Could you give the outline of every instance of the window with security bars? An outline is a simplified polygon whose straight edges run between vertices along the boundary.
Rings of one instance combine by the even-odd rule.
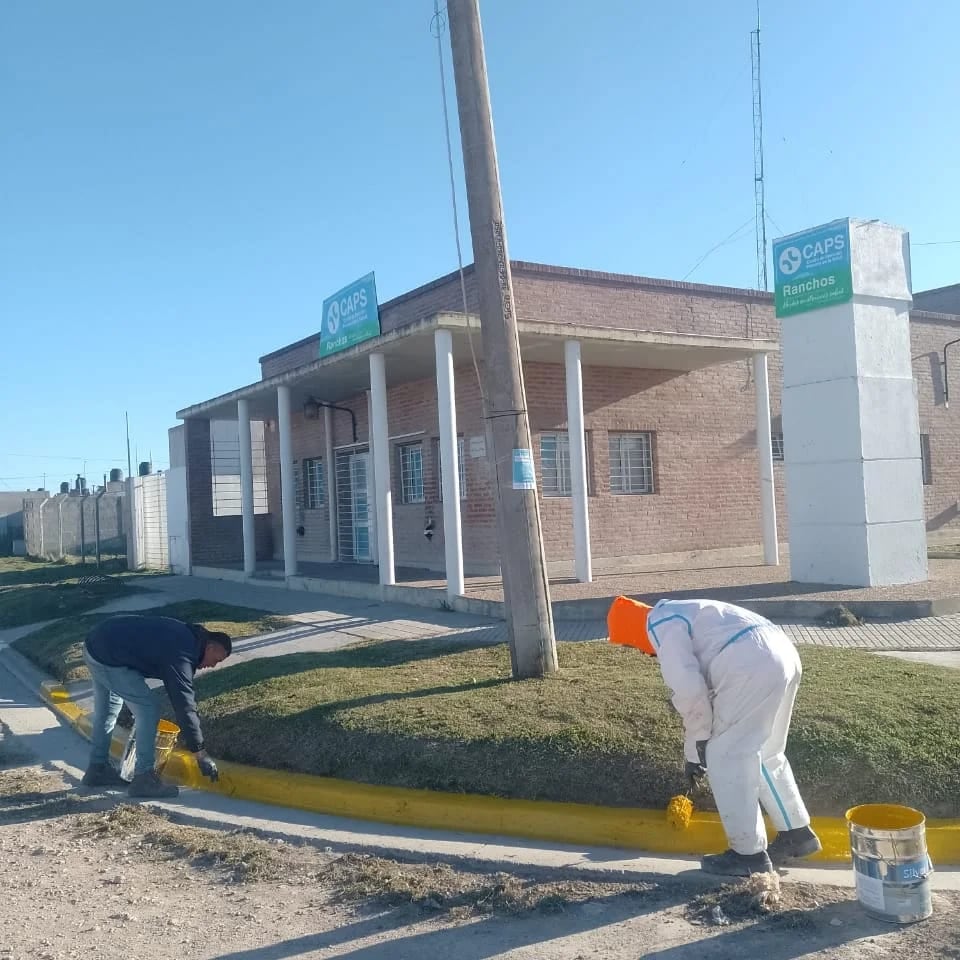
[[[783,433],[777,432],[773,432],[771,435],[772,459],[776,462],[784,462],[784,437]]]
[[[242,514],[241,496],[239,423],[235,420],[211,420],[210,425],[210,453],[213,511],[214,516],[238,516]],[[254,514],[264,514],[268,512],[267,467],[264,422],[255,420],[250,422],[254,504]]]
[[[303,462],[302,473],[305,493],[304,500],[306,509],[317,510],[325,507],[325,478],[322,458],[306,458]]]
[[[398,446],[401,500],[402,504],[420,503],[424,502],[423,449],[422,443],[415,443]]]
[[[655,492],[653,449],[653,434],[649,432],[637,432],[633,433],[609,433],[610,490],[611,494],[651,494]]]
[[[929,434],[920,434],[921,448],[922,481],[924,486],[933,485],[930,438]]]
[[[457,447],[460,500],[466,499],[466,476],[464,446],[464,438],[458,436]],[[438,499],[442,502],[443,496],[442,465],[440,454],[440,443],[438,438],[435,444],[435,450],[437,469],[437,483]]]
[[[572,491],[569,437],[567,432],[540,434],[541,488],[544,497],[564,497],[571,496]]]

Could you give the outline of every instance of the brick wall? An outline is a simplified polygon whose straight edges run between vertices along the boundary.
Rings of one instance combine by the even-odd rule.
[[[960,530],[958,503],[960,496],[960,343],[948,349],[948,368],[951,396],[949,409],[944,403],[944,381],[942,363],[943,348],[946,343],[960,337],[960,316],[948,316],[914,311],[911,315],[911,337],[915,379],[918,389],[920,432],[929,436],[932,484],[925,487],[925,507],[928,534],[932,542],[944,538],[955,540]]]
[[[751,364],[743,361],[684,374],[666,371],[584,368],[592,549],[597,558],[758,544],[761,540],[755,436],[755,398]],[[514,275],[519,317],[550,322],[695,334],[780,339],[769,294],[517,264]],[[944,343],[960,335],[960,317],[914,312],[912,330],[922,432],[930,436],[933,484],[925,489],[930,535],[953,535],[960,530],[957,503],[960,492],[960,396],[960,348],[955,353],[956,407],[945,409],[939,356]],[[443,569],[443,518],[438,486],[436,386],[432,379],[389,390],[389,435],[423,444],[425,502],[402,504],[396,442],[391,444],[395,551],[398,564]],[[489,460],[481,454],[484,433],[476,374],[470,365],[456,370],[458,428],[465,441],[466,496],[461,502],[467,572],[486,573],[497,569],[497,539]],[[651,495],[615,495],[610,492],[608,438],[611,431],[652,431],[655,435],[656,492]],[[539,433],[566,429],[564,375],[562,366],[527,363],[524,368],[538,470],[541,477]],[[206,472],[199,468],[190,482],[194,557],[223,553],[239,558],[239,528],[211,517],[208,457]],[[381,306],[384,332],[443,311],[460,310],[459,279],[453,274]],[[542,498],[542,516],[548,559],[571,559],[573,551],[571,499]],[[329,559],[327,506],[307,511],[302,504],[298,514],[298,556],[308,561]],[[278,557],[281,552],[278,439],[275,427],[266,432],[270,514],[257,520],[272,528],[263,539]],[[294,456],[300,469],[304,458],[324,456],[323,420],[307,421],[294,410]],[[317,337],[262,359],[265,377],[316,359]],[[774,465],[780,537],[786,539],[788,526],[782,463]],[[778,353],[770,358],[771,406],[778,419],[783,368]],[[365,393],[343,402],[356,412],[359,442],[369,442]],[[335,446],[351,443],[349,416],[334,412]],[[471,309],[476,309],[472,270],[467,275]],[[435,535],[430,542],[422,534],[427,520],[433,519]],[[205,450],[206,435],[196,434],[197,451]]]
[[[212,472],[210,454],[210,424],[208,420],[191,418],[185,421],[185,441],[190,530],[191,561],[194,566],[228,566],[243,565],[242,517],[238,516],[213,516]],[[257,560],[265,560],[273,557],[271,514],[257,514],[255,518],[255,538]]]

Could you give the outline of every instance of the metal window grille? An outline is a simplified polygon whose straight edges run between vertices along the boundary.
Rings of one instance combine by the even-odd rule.
[[[413,444],[406,444],[399,446],[399,454],[401,502],[407,504],[424,502],[423,463],[423,453],[422,442]]]
[[[569,440],[569,435],[565,431],[551,434],[542,434],[540,438],[541,472],[541,487],[543,495],[547,497],[563,497],[570,496],[572,491]]]
[[[610,489],[611,494],[651,494],[655,492],[653,453],[653,434],[649,432],[637,433],[613,433],[609,435]]]
[[[784,436],[782,432],[772,432],[771,437],[772,457],[775,462],[784,462]]]
[[[325,508],[325,479],[323,458],[308,458],[303,461],[303,479],[305,487],[305,503],[306,509],[315,510]]]
[[[466,488],[466,471],[464,447],[464,438],[458,436],[457,447],[460,499],[464,501],[467,497]],[[440,444],[439,439],[436,442],[437,485],[438,494],[438,498],[441,502],[443,498],[442,465],[440,455]]]
[[[242,511],[240,473],[239,421],[215,421],[210,421],[210,455],[212,482],[213,516],[239,516]],[[266,446],[263,421],[251,421],[252,464],[255,514],[266,514],[268,509]]]
[[[922,479],[923,485],[928,486],[933,484],[930,438],[929,434],[920,434],[921,448]]]
[[[339,559],[343,562],[365,563],[373,560],[370,523],[371,507],[368,494],[368,453],[364,451],[336,452],[335,462],[336,470],[336,490],[338,521],[338,545]]]

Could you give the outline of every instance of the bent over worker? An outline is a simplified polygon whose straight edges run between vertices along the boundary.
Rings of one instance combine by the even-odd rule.
[[[195,671],[215,667],[232,653],[232,641],[227,633],[209,631],[199,624],[188,624],[172,618],[147,615],[127,615],[108,618],[94,627],[85,640],[84,657],[92,677],[95,701],[90,761],[81,783],[90,787],[127,787],[130,796],[141,798],[172,798],[178,795],[178,787],[162,783],[155,771],[155,740],[160,711],[154,694],[146,682],[147,677],[162,680],[188,748],[195,754],[201,773],[214,781],[218,779],[217,766],[205,751],[195,700],[194,681]],[[111,737],[124,701],[134,716],[137,748],[133,780],[128,784],[109,763]]]
[[[751,611],[723,602],[711,600],[662,600],[653,608],[621,596],[616,599],[608,617],[611,642],[632,645],[657,658],[664,680],[672,692],[672,702],[684,721],[686,770],[691,779],[707,774],[730,847],[724,854],[703,857],[702,869],[708,873],[738,876],[771,871],[774,865],[813,855],[821,848],[784,752],[801,675],[801,663],[794,645],[779,627]],[[761,804],[779,833],[768,848]]]

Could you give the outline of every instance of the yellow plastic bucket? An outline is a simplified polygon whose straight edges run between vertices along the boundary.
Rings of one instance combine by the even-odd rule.
[[[926,847],[924,814],[912,808],[889,804],[867,804],[852,808],[846,812],[858,900],[869,915],[883,921],[895,923],[911,923],[928,918],[933,913],[930,880],[933,869]]]
[[[158,723],[155,744],[155,761],[154,768],[157,773],[161,773],[173,750],[180,732],[179,726],[162,718]],[[129,781],[133,778],[136,759],[136,745],[134,733],[131,731],[121,763],[120,776]]]

